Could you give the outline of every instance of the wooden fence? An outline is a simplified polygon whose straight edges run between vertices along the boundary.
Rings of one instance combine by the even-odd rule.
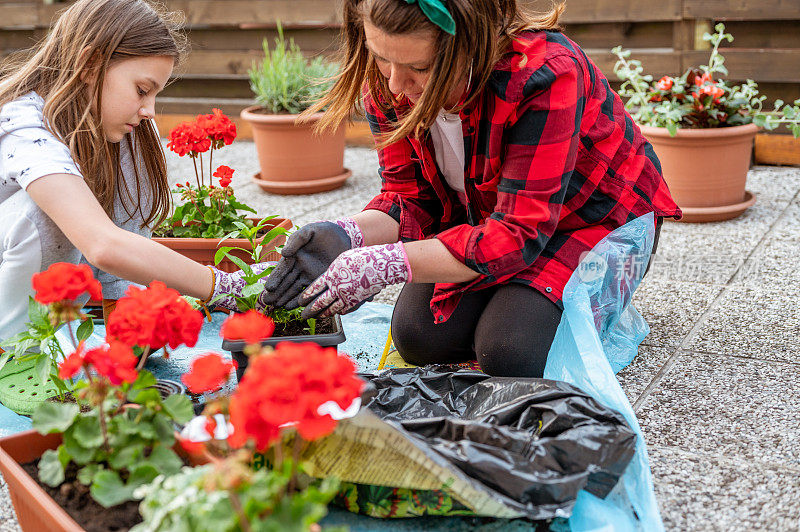
[[[716,22],[723,22],[736,39],[722,49],[732,80],[755,79],[767,97],[791,101],[800,98],[800,0],[567,0],[567,9],[562,20],[567,35],[581,45],[609,78],[614,81],[612,47],[619,45],[632,50],[634,57],[641,60],[647,72],[656,76],[680,74],[688,68],[707,62],[709,44],[700,38],[705,31],[712,31]],[[338,0],[166,0],[167,8],[184,12],[192,51],[160,99],[158,111],[164,114],[191,115],[217,106],[233,116],[252,101],[247,72],[252,62],[264,56],[260,46],[265,37],[271,45],[276,33],[276,22],[281,21],[286,33],[309,55],[335,53],[341,22]],[[0,56],[29,46],[44,35],[57,12],[68,4],[42,0],[0,0]],[[549,0],[520,0],[528,9],[541,11],[550,8]]]

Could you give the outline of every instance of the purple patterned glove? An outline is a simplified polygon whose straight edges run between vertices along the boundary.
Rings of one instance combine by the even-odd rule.
[[[378,293],[388,285],[404,282],[410,282],[412,276],[407,257],[402,242],[372,246],[348,250],[340,254],[331,264],[325,273],[315,280],[300,296],[300,305],[306,306],[301,316],[304,320],[316,316],[322,317],[346,313],[361,302]]]
[[[358,248],[363,246],[364,242],[363,234],[358,224],[353,218],[347,217],[334,220],[332,222],[343,228],[350,238],[351,242],[351,248]]]
[[[242,292],[246,285],[246,281],[243,279],[241,270],[231,273],[224,272],[212,266],[209,266],[214,273],[214,287],[211,299],[213,306],[236,312],[240,310],[236,303],[236,296],[241,296]],[[257,263],[251,266],[253,272],[257,274],[262,272],[269,267],[274,265],[274,262]],[[265,305],[263,305],[259,297],[259,306],[258,310],[264,310]],[[220,299],[214,299],[221,295]]]

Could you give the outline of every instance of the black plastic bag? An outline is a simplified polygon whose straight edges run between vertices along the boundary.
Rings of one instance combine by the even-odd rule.
[[[376,388],[366,405],[378,417],[406,433],[418,446],[434,453],[462,472],[470,479],[498,497],[504,505],[530,519],[537,520],[569,516],[579,491],[584,489],[603,499],[615,485],[633,456],[636,437],[620,414],[602,405],[577,388],[563,382],[541,379],[492,377],[477,371],[456,371],[446,366],[429,366],[425,368],[393,369],[376,374],[360,374]]]

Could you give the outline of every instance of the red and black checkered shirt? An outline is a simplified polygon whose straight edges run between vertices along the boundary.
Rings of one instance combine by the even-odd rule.
[[[437,167],[431,137],[403,139],[378,151],[382,190],[365,208],[384,211],[400,223],[400,237],[403,242],[437,237],[456,258],[481,275],[468,283],[437,283],[430,307],[437,322],[448,320],[463,293],[509,282],[523,283],[538,290],[562,308],[562,290],[585,253],[617,227],[651,211],[658,217],[681,217],[681,213],[664,182],[656,155],[601,72],[575,43],[556,31],[523,32],[513,44],[514,53],[509,53],[495,66],[490,79],[478,97],[461,112],[465,151],[465,184],[467,204],[462,204]],[[373,135],[391,132],[394,122],[409,109],[407,99],[385,114],[378,109],[372,96],[365,90],[364,105]]]

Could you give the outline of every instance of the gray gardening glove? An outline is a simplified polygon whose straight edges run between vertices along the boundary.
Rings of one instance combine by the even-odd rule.
[[[332,262],[343,252],[363,245],[363,236],[356,222],[349,217],[334,221],[315,222],[304,226],[290,236],[281,253],[282,257],[275,269],[267,278],[265,284],[265,295],[261,298],[265,304],[283,308],[290,310],[299,307],[299,297],[303,290],[326,271]]]

